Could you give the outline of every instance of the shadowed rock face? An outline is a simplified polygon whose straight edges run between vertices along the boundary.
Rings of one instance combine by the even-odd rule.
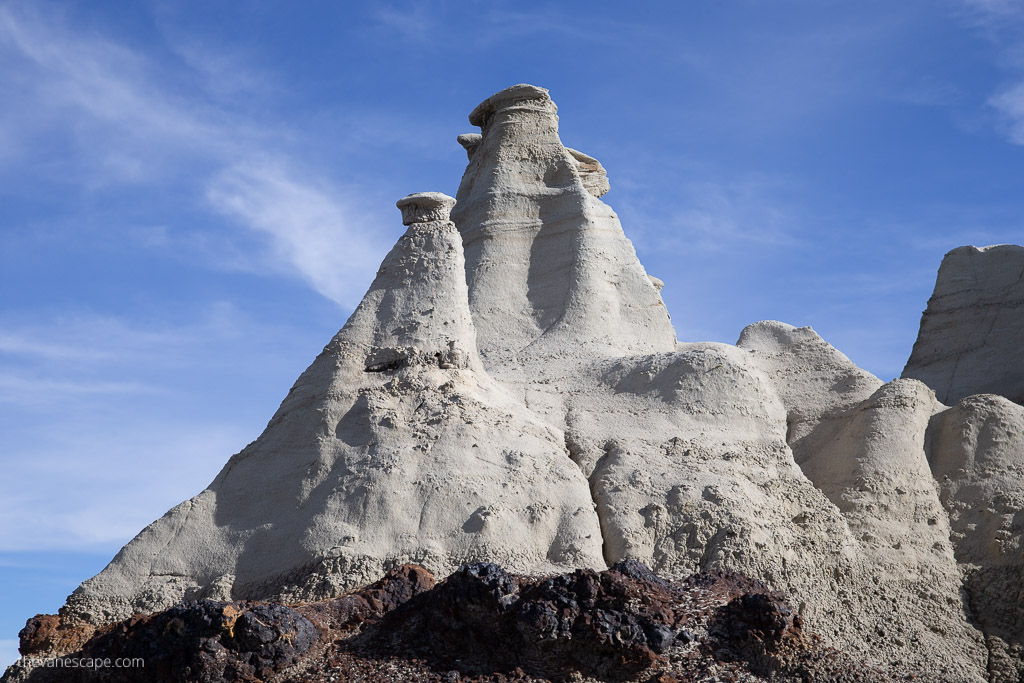
[[[94,626],[203,598],[231,605],[242,599],[305,601],[335,596],[403,562],[418,562],[443,577],[465,563],[498,562],[512,571],[586,570],[547,583],[513,579],[497,569],[463,570],[432,597],[428,612],[465,636],[470,621],[501,642],[537,641],[520,661],[557,674],[620,662],[623,676],[659,656],[672,610],[608,616],[590,592],[594,586],[631,586],[657,602],[665,586],[618,563],[638,559],[665,575],[737,571],[790,594],[804,623],[827,643],[881,664],[898,661],[947,681],[1016,680],[1023,668],[1021,580],[1021,418],[1008,400],[975,396],[948,410],[924,383],[907,378],[883,384],[807,328],[766,320],[743,329],[737,345],[678,342],[659,295],[660,281],[646,274],[611,209],[599,200],[609,185],[600,162],[560,143],[555,105],[543,88],[518,84],[485,100],[469,117],[482,132],[459,136],[470,160],[455,200],[435,192],[410,195],[397,202],[408,229],[386,258],[359,307],[293,387],[259,439],[231,459],[209,488],[153,523],[72,595],[59,620],[39,619],[26,634],[44,652],[78,647]],[[956,250],[946,257],[911,363],[931,376],[941,398],[982,385],[1012,396],[1020,247]],[[764,638],[793,624],[769,597],[734,605]],[[606,652],[601,629],[627,634]],[[322,626],[323,612],[302,612]],[[588,661],[574,643],[590,643]],[[617,566],[614,581],[597,571]],[[356,600],[348,611],[371,609]]]
[[[990,649],[989,668],[994,680],[1016,681],[1024,677],[1024,600],[1020,597],[1024,582],[1024,407],[999,396],[983,394],[965,398],[932,418],[928,429],[929,459],[939,483],[940,497],[949,514],[953,547],[966,579],[964,584],[972,617],[983,629]]]
[[[919,334],[902,376],[919,379],[932,388],[941,402],[951,404],[966,396],[984,393],[999,394],[1019,404],[1024,402],[1024,355],[1020,352],[1024,336],[1024,246],[998,245],[980,248],[970,246],[960,247],[946,254],[939,269],[933,294],[922,317]]]

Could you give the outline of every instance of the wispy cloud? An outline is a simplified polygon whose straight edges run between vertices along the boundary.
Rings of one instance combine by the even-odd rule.
[[[108,316],[81,314],[45,322],[0,320],[0,433],[5,434],[0,451],[4,474],[0,479],[0,552],[53,548],[93,548],[123,542],[173,505],[201,490],[228,458],[256,436],[274,405],[275,391],[253,416],[238,393],[255,369],[279,388],[295,376],[294,360],[277,359],[300,332],[279,322],[272,326],[249,320],[229,305],[214,305],[194,319],[170,323],[135,323]],[[297,344],[314,354],[319,345],[315,344]],[[198,407],[216,405],[215,415]],[[238,365],[224,361],[230,353]]]
[[[755,189],[747,184],[730,187],[707,183],[691,189],[693,203],[690,207],[677,210],[672,217],[672,224],[680,238],[701,249],[716,250],[735,248],[741,244],[753,247],[771,246],[775,247],[792,246],[800,243],[792,231],[796,227],[794,217],[780,205],[757,196]]]
[[[113,419],[104,421],[73,420],[35,442],[31,452],[13,453],[0,486],[0,551],[21,551],[63,548],[87,548],[123,542],[184,498],[195,494],[210,481],[230,454],[239,451],[254,435],[245,433],[234,424],[133,420],[119,424]],[[119,438],[113,443],[107,437],[107,431],[117,429]],[[26,516],[25,510],[37,510],[37,514]],[[52,491],[60,491],[60,497],[52,497]]]
[[[51,405],[65,401],[70,396],[113,394],[127,394],[152,393],[158,389],[141,383],[100,381],[59,381],[26,374],[10,374],[0,369],[0,403],[15,403],[21,405]]]
[[[1024,4],[1016,0],[960,0],[967,23],[984,34],[995,48],[998,62],[1007,72],[1007,82],[986,101],[996,116],[996,124],[1012,144],[1024,145]]]
[[[217,210],[268,236],[277,259],[288,264],[322,295],[344,306],[354,307],[376,270],[375,265],[383,251],[383,240],[348,228],[359,222],[336,196],[316,189],[310,180],[301,183],[279,162],[237,163],[220,173],[207,188],[207,198]]]
[[[402,37],[402,39],[422,43],[428,42],[435,35],[441,26],[438,8],[423,0],[418,0],[413,2],[395,3],[381,3],[374,8],[371,15],[381,27]]]
[[[157,63],[118,43],[98,35],[72,30],[57,17],[45,17],[27,5],[0,5],[0,84],[24,95],[0,119],[0,145],[24,148],[0,158],[0,167],[12,171],[35,159],[45,139],[62,130],[78,145],[77,168],[64,164],[59,167],[73,186],[168,182],[168,177],[186,179],[214,214],[229,214],[239,226],[272,239],[272,249],[249,256],[260,272],[296,274],[325,296],[345,306],[353,306],[367,284],[367,263],[379,260],[387,246],[375,230],[356,219],[357,210],[345,197],[358,193],[342,188],[324,171],[305,167],[277,143],[295,137],[295,132],[251,118],[252,114],[233,110],[227,99],[202,94],[237,90],[238,57],[219,57],[208,48],[178,40],[172,49],[185,63]],[[164,247],[181,244],[165,225],[157,236]],[[254,76],[243,87],[256,91],[264,79]]]
[[[107,170],[103,179],[112,182],[136,181],[153,177],[167,159],[183,152],[224,154],[225,142],[215,118],[218,112],[180,100],[156,84],[168,82],[170,76],[131,50],[95,35],[79,35],[62,25],[59,13],[47,23],[35,12],[22,5],[0,6],[0,52],[8,66],[4,79],[24,93],[19,111],[32,115],[7,124],[22,127],[31,146],[37,149],[39,137],[59,128],[65,130],[80,144],[79,152]]]
[[[783,194],[780,182],[764,178],[749,178],[726,182],[692,182],[676,190],[673,201],[666,207],[651,209],[665,203],[639,194],[635,196],[631,193],[621,202],[624,219],[630,225],[630,234],[639,247],[660,251],[689,251],[716,252],[726,250],[748,251],[754,249],[792,248],[801,244],[802,221],[795,211],[779,196]]]
[[[1016,84],[1005,89],[989,99],[989,103],[999,114],[1007,135],[1014,144],[1024,145],[1024,79]]]

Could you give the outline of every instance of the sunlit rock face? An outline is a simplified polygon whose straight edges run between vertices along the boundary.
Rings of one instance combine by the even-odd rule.
[[[462,136],[471,158],[461,183],[452,216],[463,237],[467,263],[467,280],[481,354],[487,364],[499,363],[518,356],[535,357],[575,347],[591,355],[643,353],[673,350],[676,336],[657,289],[647,275],[611,208],[598,198],[609,189],[606,175],[598,160],[564,146],[559,138],[557,109],[545,89],[529,85],[515,85],[488,98],[471,113],[469,122],[480,127],[481,136]]]
[[[585,477],[566,455],[562,434],[537,419],[484,371],[478,355],[465,282],[461,238],[447,216],[454,199],[431,192],[407,197],[398,202],[408,229],[382,263],[376,279],[346,325],[299,378],[259,439],[231,458],[209,488],[147,527],[99,574],[71,595],[70,605],[82,617],[99,623],[198,597],[298,600],[328,596],[375,579],[389,566],[414,561],[445,575],[464,563],[488,559],[534,572],[579,567],[603,567],[601,534]]]
[[[490,561],[522,573],[601,568],[634,558],[669,576],[717,570],[739,571],[788,593],[809,629],[831,645],[882,663],[898,661],[949,681],[1014,680],[1021,670],[1020,532],[1023,428],[1018,406],[1003,398],[974,396],[948,408],[952,395],[984,389],[1015,398],[1013,380],[997,386],[996,357],[1013,373],[1010,332],[1021,294],[1013,274],[1020,247],[954,251],[946,259],[906,378],[883,384],[809,329],[769,320],[745,327],[736,344],[679,343],[660,296],[661,281],[648,276],[604,196],[610,185],[600,162],[560,143],[555,105],[544,88],[519,84],[487,98],[469,117],[481,131],[458,136],[470,159],[455,200],[437,193],[412,194],[398,202],[408,229],[384,261],[373,284],[347,323],[300,377],[259,439],[231,459],[209,488],[153,523],[70,597],[64,619],[101,623],[196,597],[303,600],[333,596],[404,562],[421,563],[442,577],[465,562]],[[978,384],[963,383],[960,370],[944,376],[945,348],[960,349],[961,365]],[[974,327],[984,332],[985,343],[971,341]]]
[[[1024,405],[1024,246],[997,245],[979,248],[971,246],[959,247],[946,254],[939,269],[934,291],[922,318],[919,335],[903,373],[904,377],[919,379],[934,389],[940,402],[951,404],[966,396],[983,393],[997,394]]]

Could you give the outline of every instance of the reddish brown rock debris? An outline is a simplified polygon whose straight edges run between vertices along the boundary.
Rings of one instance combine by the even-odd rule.
[[[490,563],[464,566],[438,585],[426,570],[409,564],[393,570],[375,584],[337,599],[296,606],[251,602],[192,602],[102,628],[72,655],[77,657],[143,658],[146,666],[127,669],[7,671],[3,681],[140,681],[165,682],[277,681],[281,682],[400,681],[637,681],[667,683],[687,681],[863,681],[903,680],[818,644],[817,638],[804,634],[801,621],[783,597],[760,582],[730,573],[697,574],[681,581],[664,580],[637,562],[627,561],[602,572],[583,570],[551,577],[515,576]],[[60,622],[45,615],[31,620],[22,633],[22,646],[29,649],[53,642]]]
[[[62,653],[74,651],[81,647],[95,633],[95,627],[88,624],[65,624],[59,615],[41,614],[28,619],[25,627],[19,632],[19,652],[24,656],[42,655],[52,652]]]

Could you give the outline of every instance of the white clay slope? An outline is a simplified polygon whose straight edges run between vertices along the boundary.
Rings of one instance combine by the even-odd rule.
[[[412,195],[399,203],[409,228],[384,261],[371,288],[346,325],[298,380],[261,437],[231,459],[208,489],[171,510],[128,544],[102,573],[84,583],[69,600],[77,615],[98,623],[158,609],[192,597],[301,599],[328,596],[379,577],[388,564],[416,561],[443,575],[465,562],[491,560],[520,571],[603,566],[600,531],[585,479],[566,454],[562,434],[538,422],[482,370],[468,308],[461,240],[447,216],[453,200],[440,194]]]
[[[849,445],[802,443],[825,420],[847,425],[850,415],[882,385],[811,331],[769,321],[746,328],[739,345],[668,343],[675,335],[648,287],[623,287],[624,276],[644,271],[616,221],[601,219],[572,162],[573,153],[560,144],[554,107],[544,90],[520,85],[491,96],[471,114],[470,121],[482,127],[482,137],[461,137],[470,157],[453,216],[466,242],[470,303],[476,326],[510,333],[481,335],[478,342],[489,371],[522,396],[530,409],[564,432],[573,457],[588,477],[601,520],[607,563],[634,557],[665,573],[684,574],[699,570],[732,569],[760,578],[792,595],[801,604],[808,626],[832,644],[882,660],[897,658],[960,680],[981,679],[986,654],[960,603],[958,572],[948,540],[948,529],[924,455],[924,422],[914,413],[895,415],[892,420],[921,423],[906,436],[870,449],[882,457],[916,464],[893,475],[908,489],[907,505],[873,519],[860,507],[838,507],[796,463],[802,461],[834,464],[838,489],[857,485],[856,461],[869,435],[855,425],[848,430]],[[907,523],[912,537],[920,520],[927,532],[918,545],[905,540],[904,571],[892,575],[890,559],[872,539],[890,537],[889,527]],[[531,328],[539,318],[530,301],[550,292],[555,322]],[[920,510],[938,514],[943,524],[931,529]],[[882,614],[891,637],[880,639],[874,628]],[[582,249],[597,239],[601,249]]]
[[[1024,681],[1024,407],[990,393],[963,398],[958,404],[935,415],[929,426],[928,440],[931,466],[940,484],[941,500],[949,512],[954,548],[966,578],[965,587],[972,616],[983,627],[990,653],[989,666],[995,680]]]

